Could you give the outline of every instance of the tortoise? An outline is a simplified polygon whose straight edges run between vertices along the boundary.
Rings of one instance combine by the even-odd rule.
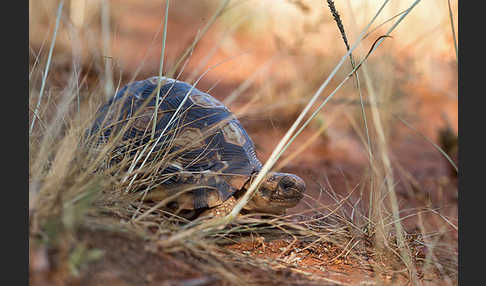
[[[189,218],[195,218],[202,214],[219,216],[229,213],[238,198],[244,194],[263,166],[256,156],[254,144],[240,122],[230,110],[217,99],[187,83],[170,78],[154,76],[140,81],[131,82],[119,90],[114,97],[99,109],[89,134],[97,138],[97,142],[103,142],[118,130],[124,135],[114,152],[119,156],[114,155],[110,162],[119,162],[127,156],[133,159],[149,144],[150,148],[145,148],[145,154],[151,153],[145,163],[158,162],[158,167],[150,175],[151,186],[144,196],[143,201],[158,202],[173,197],[167,205],[170,210]],[[246,213],[277,214],[285,214],[286,209],[294,207],[302,199],[305,188],[305,182],[296,175],[287,173],[269,172],[251,199],[241,211]],[[154,135],[152,129],[157,104],[157,122]],[[155,96],[160,78],[161,84],[158,103]],[[139,159],[137,166],[141,166],[143,159]],[[136,181],[142,181],[143,174]]]

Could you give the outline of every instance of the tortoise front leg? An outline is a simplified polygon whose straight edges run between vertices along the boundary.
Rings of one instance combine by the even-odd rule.
[[[218,217],[222,217],[228,215],[233,209],[236,204],[236,200],[232,195],[231,197],[221,204],[212,208],[210,208],[201,213],[200,217],[207,216]]]

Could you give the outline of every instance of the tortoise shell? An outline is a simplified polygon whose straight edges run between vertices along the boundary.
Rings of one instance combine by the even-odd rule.
[[[150,153],[149,157],[138,161],[138,166],[145,160],[145,164],[156,161],[161,165],[155,175],[158,179],[156,186],[147,193],[149,198],[160,200],[178,192],[185,192],[175,201],[180,209],[200,209],[217,206],[221,204],[243,187],[251,175],[260,170],[262,166],[255,153],[254,144],[238,120],[225,105],[210,95],[199,90],[187,83],[164,77],[160,78],[163,83],[160,88],[155,133],[151,141],[152,129],[156,106],[156,93],[159,77],[152,77],[144,80],[133,82],[121,88],[109,102],[100,108],[90,132],[100,141],[105,142],[110,136],[123,132],[121,142],[115,149],[113,160],[118,162],[128,155],[132,160],[149,144],[144,153]]]

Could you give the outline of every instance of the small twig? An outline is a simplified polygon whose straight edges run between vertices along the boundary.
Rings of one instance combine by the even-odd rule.
[[[348,76],[349,77],[356,73],[356,72],[361,66],[364,61],[365,60],[366,60],[375,48],[375,46],[378,42],[380,40],[383,38],[392,38],[392,36],[386,35],[381,35],[383,36],[379,36],[372,45],[370,49],[364,59],[358,65]]]

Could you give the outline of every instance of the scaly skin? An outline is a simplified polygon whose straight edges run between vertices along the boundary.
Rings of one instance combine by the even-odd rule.
[[[296,206],[303,197],[305,190],[305,183],[301,178],[293,174],[272,172],[267,175],[252,198],[243,209],[249,212],[253,212],[273,214],[285,214],[286,209]],[[250,186],[251,180],[249,180],[244,187],[245,191]],[[252,178],[253,179],[256,177],[256,173]]]
[[[267,175],[254,195],[244,208],[245,211],[251,213],[274,214],[280,215],[285,214],[286,210],[297,205],[302,198],[305,190],[305,183],[301,178],[293,174],[273,172]],[[230,213],[236,203],[236,199],[232,197],[219,206],[209,209],[201,214],[203,216],[210,216],[221,217]],[[256,175],[255,173],[245,184],[241,193],[244,193],[248,188]]]

